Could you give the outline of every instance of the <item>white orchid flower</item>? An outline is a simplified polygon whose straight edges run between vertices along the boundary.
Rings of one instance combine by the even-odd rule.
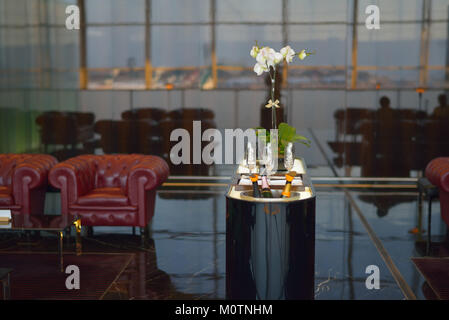
[[[274,59],[274,64],[279,64],[284,58],[284,57],[281,53],[277,52],[275,52]]]
[[[265,65],[268,67],[273,66],[274,68],[275,62],[275,55],[276,53],[274,49],[267,47],[263,47],[259,52],[256,57],[256,61],[260,64]]]
[[[293,62],[292,61],[295,54],[295,52],[290,46],[286,46],[280,50],[280,52],[285,59],[286,59],[287,63]]]
[[[302,49],[298,55],[298,57],[302,60],[304,60],[308,55],[305,49],[303,49],[303,51]]]
[[[254,67],[254,72],[259,76],[264,72],[268,71],[268,67],[264,64],[256,63]]]
[[[251,57],[256,58],[256,57],[259,52],[259,48],[257,46],[253,46],[250,52]]]
[[[298,54],[288,45],[284,47],[278,52],[271,48],[266,46],[264,47],[259,47],[256,41],[256,45],[252,47],[250,53],[251,57],[255,58],[257,62],[254,67],[254,71],[257,75],[261,75],[265,72],[270,72],[271,68],[276,69],[276,65],[280,64],[285,58],[287,63],[292,62],[295,55],[297,54],[300,60],[304,60],[308,56],[314,54],[314,52],[307,52],[306,49],[300,51]]]

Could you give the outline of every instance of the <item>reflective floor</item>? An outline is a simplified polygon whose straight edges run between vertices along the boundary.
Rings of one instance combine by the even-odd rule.
[[[315,283],[315,299],[404,299],[404,294],[393,277],[344,192],[338,189],[317,188]],[[215,192],[211,191],[210,198],[198,200],[168,200],[160,197],[168,197],[170,193],[160,192],[157,204],[157,215],[153,224],[156,253],[158,258],[158,266],[170,275],[175,286],[179,291],[206,298],[225,298],[225,198],[220,190]],[[425,299],[422,291],[423,279],[409,258],[425,255],[425,235],[411,233],[412,229],[421,226],[426,231],[427,212],[424,208],[420,226],[417,200],[417,193],[408,191],[382,192],[369,191],[363,192],[349,191],[371,227],[380,240],[408,285],[418,299]],[[445,227],[439,216],[439,205],[436,201],[433,205],[433,218],[432,229],[434,248],[444,247],[443,239],[446,232]],[[364,270],[370,265],[377,265],[380,270],[380,290],[368,290],[365,285],[367,275]],[[385,203],[394,199],[396,203]]]
[[[409,289],[417,299],[426,299],[423,290],[424,280],[409,258],[425,256],[427,205],[419,212],[416,189],[387,189],[379,190],[363,188],[333,188],[317,182],[316,220],[315,299],[383,299],[400,300],[406,297],[404,293]],[[95,227],[93,235],[83,234],[83,252],[135,252],[135,260],[116,281],[106,295],[104,299],[224,299],[226,275],[225,264],[225,186],[219,183],[196,191],[189,187],[165,187],[158,192],[151,238],[145,249],[141,248],[139,234],[133,235],[131,227]],[[439,204],[436,200],[433,204],[432,227],[433,255],[449,256],[445,241],[446,229],[440,217]],[[405,283],[400,286],[382,257],[361,218],[369,225],[395,266]],[[368,265],[377,265],[380,271],[380,290],[368,290],[364,284],[368,276],[365,272]],[[44,239],[32,250],[57,251],[56,242]],[[30,250],[21,248],[13,239],[2,251]],[[48,209],[55,206],[51,211],[57,210],[58,196],[56,193],[47,205]],[[423,233],[417,232],[414,228],[422,229]],[[6,235],[1,234],[3,243]]]

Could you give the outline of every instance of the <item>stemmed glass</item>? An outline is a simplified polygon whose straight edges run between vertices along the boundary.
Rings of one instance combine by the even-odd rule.
[[[255,173],[257,172],[254,172],[257,167],[257,160],[256,149],[254,145],[250,142],[248,142],[247,147],[247,165],[249,169],[250,174]]]
[[[293,169],[294,163],[293,145],[291,142],[285,147],[284,152],[284,167],[288,170],[286,171],[290,171]]]
[[[268,143],[265,147],[264,157],[264,161],[266,172],[267,177],[269,178],[269,176],[273,173],[274,165],[274,160],[272,148],[270,143]]]

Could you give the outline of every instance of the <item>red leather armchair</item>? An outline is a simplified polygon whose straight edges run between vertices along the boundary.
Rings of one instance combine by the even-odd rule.
[[[29,214],[38,215],[43,214],[44,208],[45,198],[48,182],[47,177],[51,167],[57,163],[56,159],[50,155],[34,154],[0,154],[0,209],[10,209],[13,214]]]
[[[72,158],[58,164],[50,171],[49,180],[54,187],[61,189],[61,214],[67,216],[77,216],[81,218],[83,226],[137,226],[143,228],[147,226],[154,213],[156,188],[162,184],[167,178],[169,173],[168,165],[163,159],[156,156],[147,156],[135,154],[128,155],[84,155]]]
[[[449,227],[449,158],[445,157],[446,158],[437,158],[433,160],[427,165],[426,170],[426,176],[429,181],[434,185],[438,187],[439,191],[440,204],[441,208],[441,214],[444,221]]]

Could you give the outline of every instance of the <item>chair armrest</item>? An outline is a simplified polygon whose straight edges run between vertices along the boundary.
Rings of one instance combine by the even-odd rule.
[[[146,156],[145,159],[134,165],[129,171],[128,180],[127,193],[133,206],[138,204],[139,194],[143,197],[142,191],[155,189],[163,183],[167,178],[169,174],[169,168],[167,163],[161,158],[157,156]]]
[[[440,157],[433,160],[427,165],[426,170],[426,176],[431,183],[437,186],[445,192],[449,192],[449,157],[444,158]]]
[[[17,165],[14,171],[13,184],[13,188],[21,188],[22,184],[26,185],[31,189],[39,187],[47,184],[48,179],[47,179],[50,169],[58,162],[53,156],[47,155],[36,155],[22,162]]]
[[[95,167],[92,159],[87,156],[79,156],[57,164],[57,165],[52,168],[49,175],[49,179],[52,186],[61,190],[62,213],[68,213],[68,205],[75,203],[79,197],[87,193],[93,189],[95,184]]]
[[[40,205],[33,208],[31,208],[32,200],[36,195],[34,190],[41,190],[36,192],[40,194],[44,194],[47,188],[48,182],[48,174],[52,166],[56,164],[57,160],[53,157],[49,155],[40,155],[36,154],[20,163],[16,166],[12,180],[13,194],[16,204],[21,205],[24,212],[31,213],[31,210],[40,211]]]

